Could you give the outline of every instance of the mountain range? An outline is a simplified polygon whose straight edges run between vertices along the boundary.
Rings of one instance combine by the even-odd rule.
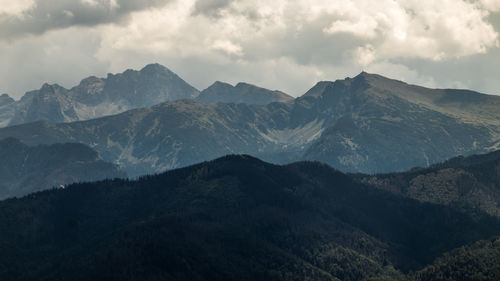
[[[461,257],[474,261],[488,261],[487,254],[498,252],[498,242],[485,240],[500,233],[500,221],[478,210],[468,210],[421,202],[363,184],[355,177],[341,173],[324,164],[316,162],[302,162],[281,166],[273,165],[247,155],[235,155],[152,176],[146,176],[136,180],[108,180],[92,183],[73,184],[62,189],[39,192],[20,199],[10,199],[0,202],[0,280],[286,280],[410,280],[428,280],[429,272],[438,274],[456,266]],[[463,276],[474,276],[490,270],[489,280],[493,280],[494,266],[481,265],[460,268]],[[481,239],[486,241],[468,248],[473,255],[461,254],[460,250],[448,251]]]
[[[0,184],[0,200],[11,197],[20,197],[35,192],[58,187],[63,187],[68,184],[78,182],[101,180],[108,178],[127,178],[126,173],[120,170],[116,165],[103,161],[94,150],[82,144],[69,143],[65,144],[42,145],[31,147],[24,144],[17,139],[7,138],[0,141]]]
[[[0,127],[22,124],[37,121],[45,121],[51,123],[69,122],[87,120],[120,113],[132,109],[151,106],[168,101],[184,99],[193,99],[201,103],[233,103],[266,104],[273,102],[286,102],[294,99],[290,96],[279,91],[272,91],[246,83],[239,83],[234,87],[229,84],[218,81],[206,89],[200,92],[167,68],[158,64],[149,64],[139,71],[129,69],[122,73],[116,74],[110,74],[105,78],[98,78],[94,76],[83,79],[78,86],[67,89],[57,84],[44,84],[39,90],[29,91],[17,102],[6,94],[0,95]]]
[[[135,108],[150,106],[170,100],[196,98],[200,92],[188,84],[174,73],[165,67],[158,64],[150,64],[139,71],[129,70],[119,74],[110,74],[105,78],[98,78],[94,76],[83,79],[80,84],[70,89],[65,88],[56,84],[45,84],[38,90],[28,92],[18,101],[14,101],[6,95],[0,98],[0,126],[14,125],[44,120],[53,123],[86,120],[119,113]],[[2,105],[9,102],[8,108]]]
[[[500,97],[464,90],[430,89],[364,72],[355,77],[331,82],[320,82],[303,95],[293,100],[279,92],[267,90],[242,83],[233,86],[219,82],[198,94],[196,90],[191,91],[193,99],[182,99],[130,110],[119,114],[85,121],[64,123],[44,122],[23,124],[0,129],[0,138],[15,137],[30,145],[73,142],[86,144],[96,150],[105,160],[119,165],[131,176],[160,172],[235,153],[250,154],[274,163],[288,163],[301,160],[319,160],[345,172],[379,173],[408,170],[417,166],[426,167],[456,156],[483,153],[496,150],[500,147]],[[148,73],[147,78],[166,82],[149,82],[148,85],[170,85],[163,79],[166,68],[152,64],[139,72],[128,71],[118,76],[127,89],[137,89],[126,93],[141,93],[144,80],[128,78]],[[267,95],[267,101],[247,99],[254,96]],[[181,84],[187,89],[195,89]],[[120,91],[113,91],[119,96]]]
[[[17,101],[4,94],[0,98],[0,184],[0,280],[393,280],[496,280],[500,278],[499,256],[500,216],[500,97],[464,90],[430,89],[363,72],[353,78],[320,82],[300,97],[293,98],[280,91],[266,89],[246,83],[230,84],[217,82],[200,92],[165,67],[152,63],[139,71],[130,70],[104,78],[88,77],[72,89],[46,84]]]

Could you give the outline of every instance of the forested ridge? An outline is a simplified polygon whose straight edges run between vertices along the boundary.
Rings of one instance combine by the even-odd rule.
[[[369,278],[408,278],[452,249],[500,234],[500,221],[477,210],[471,213],[451,207],[419,202],[362,184],[352,177],[318,162],[301,162],[284,166],[270,165],[251,156],[230,156],[161,174],[143,177],[137,180],[109,180],[91,183],[74,184],[64,189],[36,193],[20,199],[10,199],[0,203],[0,280],[361,280]]]

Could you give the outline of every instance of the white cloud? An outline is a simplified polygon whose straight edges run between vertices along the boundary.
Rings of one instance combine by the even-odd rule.
[[[32,8],[35,4],[35,0],[14,0],[16,1],[8,0],[0,0],[0,15],[3,14],[11,15],[16,16],[21,16],[23,12],[28,10]]]
[[[117,0],[80,0],[81,2],[81,3],[94,7],[96,6],[100,6],[112,8],[117,8],[120,6]]]
[[[99,3],[97,0],[81,0],[82,3],[85,4],[92,6],[96,6],[100,4]]]
[[[222,51],[230,55],[241,56],[243,55],[242,47],[227,40],[217,40],[213,43],[212,47],[213,49]]]
[[[369,44],[366,45],[362,47],[358,47],[355,52],[355,54],[356,60],[358,64],[365,67],[371,64],[376,58],[376,56],[375,51],[373,46]]]
[[[481,0],[479,1],[482,6],[482,7],[491,12],[500,12],[500,1],[496,0]]]
[[[339,33],[345,33],[352,34],[356,36],[359,36],[363,38],[371,39],[377,37],[376,31],[378,24],[374,18],[370,17],[363,17],[357,21],[353,22],[346,20],[337,20],[332,23],[330,27],[324,29],[324,32],[332,34]]]
[[[245,81],[285,90],[297,96],[319,79],[331,80],[354,74],[362,69],[379,71],[397,78],[402,74],[412,82],[424,82],[431,86],[428,76],[405,64],[405,60],[425,61],[437,65],[472,60],[481,55],[486,56],[498,48],[498,32],[489,21],[500,4],[499,0],[346,0],[342,1],[314,0],[147,0],[145,5],[129,0],[72,0],[79,4],[69,5],[70,0],[58,0],[58,12],[63,14],[56,23],[41,22],[25,21],[15,27],[34,36],[28,39],[11,35],[16,30],[0,25],[0,32],[14,37],[11,47],[3,47],[2,51],[18,56],[1,62],[5,69],[25,64],[22,54],[8,48],[18,48],[27,52],[38,45],[69,48],[63,51],[75,55],[75,62],[86,64],[81,58],[90,56],[97,73],[101,73],[105,65],[110,72],[118,72],[130,67],[139,68],[148,63],[157,61],[171,68],[200,89],[217,79],[232,82]],[[47,41],[55,34],[73,30],[80,25],[79,33],[67,33],[66,40],[78,42],[86,38],[94,41],[92,48],[80,50],[78,44]],[[48,0],[20,1],[27,3],[21,8],[0,8],[12,10],[11,14],[25,14],[37,3],[44,3],[37,15],[54,8]],[[436,79],[433,85],[440,86],[456,83],[454,78]],[[18,91],[22,84],[15,86],[11,81],[8,87],[0,85],[0,91]],[[69,74],[60,73],[62,81],[70,81]],[[64,57],[64,61],[70,61],[72,57]],[[94,11],[100,11],[97,17]],[[27,72],[35,74],[36,70]]]
[[[28,35],[40,35],[53,30],[69,28],[76,26],[80,26],[95,27],[104,24],[109,24],[124,23],[132,12],[162,6],[170,0],[144,0],[140,1],[132,0],[37,0],[30,1],[22,0],[17,4],[18,0],[9,2],[2,0],[4,5],[0,6],[0,10],[5,12],[0,14],[0,41],[13,40],[24,37]]]
[[[346,10],[339,7],[327,11],[334,19],[330,27],[325,29],[325,33],[332,34],[341,32],[367,39],[374,50],[376,59],[388,59],[404,57],[415,57],[433,60],[440,60],[461,57],[486,52],[488,48],[496,47],[498,43],[498,34],[486,19],[488,12],[469,2],[453,0],[436,1],[432,0],[416,0],[400,1],[386,0],[375,1],[350,0]]]
[[[410,0],[404,1],[382,0],[378,1],[356,0],[337,2],[326,0],[254,1],[246,0],[217,2],[213,4],[218,10],[214,18],[212,9],[207,16],[200,15],[199,6],[196,1],[188,0],[171,4],[159,10],[152,10],[136,13],[130,25],[111,27],[104,37],[115,43],[115,47],[133,48],[156,51],[174,51],[183,56],[196,55],[211,55],[210,50],[221,50],[228,54],[262,59],[267,56],[274,57],[281,52],[287,52],[291,47],[284,44],[298,46],[308,43],[299,41],[305,30],[313,28],[324,32],[323,38],[312,38],[324,44],[328,41],[326,37],[340,34],[350,35],[361,40],[358,45],[336,51],[354,55],[354,59],[362,66],[378,60],[413,57],[431,60],[445,60],[483,53],[498,45],[498,34],[486,19],[488,12],[479,6],[469,2],[453,0],[445,0],[437,2],[433,0]],[[294,54],[286,54],[300,62],[301,57],[293,57]],[[196,15],[191,13],[198,8]],[[293,41],[294,34],[298,40]]]

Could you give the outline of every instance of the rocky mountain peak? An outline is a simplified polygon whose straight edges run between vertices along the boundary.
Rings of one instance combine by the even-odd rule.
[[[236,84],[235,88],[255,88],[253,87],[260,88],[256,86],[245,82],[240,82]]]
[[[63,92],[68,91],[63,87],[61,86],[56,83],[54,84],[44,83],[40,89],[40,94],[55,93]]]
[[[0,106],[7,105],[15,102],[15,100],[9,96],[10,95],[3,93],[5,94],[0,95]]]
[[[173,74],[173,72],[166,67],[158,63],[153,63],[147,65],[140,70],[141,73],[166,73]]]
[[[377,74],[372,74],[364,71],[353,77],[347,77],[344,79],[333,82],[329,81],[320,81],[306,93],[303,97],[312,97],[319,98],[317,97],[348,96],[357,95],[362,96],[369,94],[373,94],[373,91],[368,93],[367,89],[376,89],[377,94],[385,96],[389,94],[392,95],[397,95],[400,93],[398,89],[409,85],[401,81],[388,78]]]
[[[199,91],[187,83],[181,78],[167,68],[159,64],[150,64],[139,70],[128,69],[122,73],[114,74],[109,73],[105,78],[91,76],[84,79],[77,85],[68,90],[56,84],[50,84],[46,83],[38,90],[28,92],[11,108],[7,108],[3,104],[9,102],[9,98],[0,98],[0,127],[25,123],[40,120],[45,120],[51,122],[66,122],[86,120],[120,113],[130,109],[150,106],[168,101],[183,99],[193,99],[199,95]]]
[[[81,99],[85,100],[89,95],[92,96],[102,92],[106,84],[106,80],[94,76],[90,76],[82,80],[81,81],[79,85],[71,89],[75,96],[78,96],[80,100]]]
[[[392,80],[381,75],[372,73],[369,73],[365,71],[362,71],[357,75],[352,78],[352,79],[357,80],[368,80],[383,79]],[[346,80],[350,80],[348,79],[346,78]]]
[[[359,77],[360,78],[366,78],[374,75],[372,74],[367,72],[363,70],[364,71],[362,71],[357,75],[353,78]]]
[[[103,79],[99,78],[95,76],[90,76],[82,80],[81,81],[79,85],[80,86],[84,87],[98,83],[101,83]]]
[[[353,80],[359,83],[364,83],[369,85],[373,87],[384,88],[392,88],[404,86],[408,86],[408,84],[402,81],[394,79],[388,78],[384,76],[377,74],[368,73],[363,71],[352,79]]]
[[[149,64],[144,67],[139,71],[136,74],[147,80],[150,79],[154,79],[162,81],[170,81],[179,84],[183,84],[188,85],[184,80],[175,73],[168,68],[162,65],[157,63],[152,63],[154,64]],[[189,85],[193,90],[198,91]]]
[[[180,79],[182,79],[169,69],[163,65],[156,63],[152,63],[154,64],[149,64],[144,67],[140,70],[128,69],[121,73],[113,74],[108,72],[106,80],[111,81],[120,80],[124,78],[128,80],[133,79],[142,79],[138,77],[147,78],[162,78],[169,77],[167,78],[174,77]]]
[[[230,84],[225,82],[219,81],[215,81],[214,83],[204,90],[202,92],[206,93],[208,92],[215,91],[228,90],[233,88],[234,87]]]

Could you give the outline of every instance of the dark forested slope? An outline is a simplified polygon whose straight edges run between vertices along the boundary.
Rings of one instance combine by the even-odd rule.
[[[33,194],[21,199],[11,199],[0,203],[0,280],[359,280],[375,276],[397,276],[399,271],[421,268],[445,252],[462,245],[500,233],[500,224],[497,219],[477,213],[473,216],[448,207],[419,202],[366,186],[324,164],[305,162],[282,166],[271,165],[249,156],[228,156],[216,160],[133,181],[115,180],[72,185],[63,190],[54,190]]]
[[[392,192],[421,201],[453,206],[479,209],[495,216],[500,216],[500,150],[486,154],[480,155],[474,155],[467,157],[460,156],[438,164],[433,165],[428,168],[419,168],[403,173],[395,173],[370,176],[360,176],[361,181]]]

